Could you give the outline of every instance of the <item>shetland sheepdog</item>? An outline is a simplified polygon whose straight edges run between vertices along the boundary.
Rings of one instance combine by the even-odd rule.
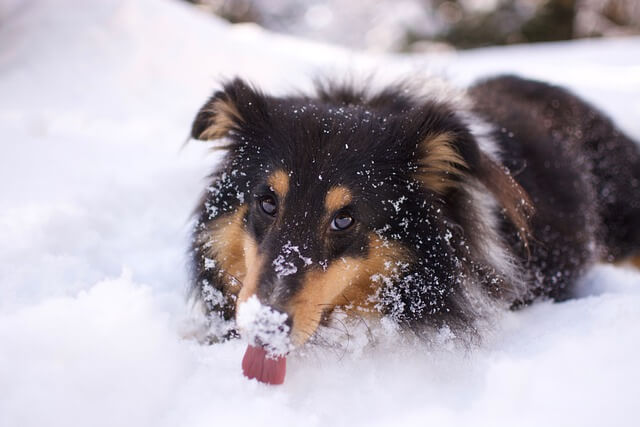
[[[287,354],[306,343],[337,311],[389,319],[402,328],[424,336],[444,326],[462,334],[474,331],[476,321],[488,312],[488,306],[514,310],[539,298],[570,299],[576,281],[596,262],[617,262],[640,254],[640,152],[637,145],[614,126],[604,114],[563,88],[510,75],[481,80],[452,100],[404,82],[375,90],[350,84],[322,83],[311,95],[271,96],[240,79],[229,81],[206,102],[193,121],[191,136],[225,151],[198,206],[192,246],[193,274],[192,293],[219,327],[215,334],[225,339],[244,335],[250,341],[242,363],[245,375],[274,385],[284,381]]]

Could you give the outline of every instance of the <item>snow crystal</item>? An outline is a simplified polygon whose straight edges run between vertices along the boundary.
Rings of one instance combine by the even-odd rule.
[[[281,253],[275,258],[272,264],[276,273],[279,278],[294,274],[298,271],[297,267],[290,257],[295,252],[298,258],[304,262],[304,266],[310,266],[313,262],[311,258],[303,256],[300,251],[299,247],[292,244],[289,240],[281,249]]]
[[[214,269],[216,266],[216,261],[210,258],[204,257],[204,269],[207,270]]]
[[[205,279],[201,283],[201,288],[202,296],[203,300],[210,304],[210,306],[220,306],[224,304],[226,300],[225,296],[220,290],[215,288]]]
[[[289,326],[285,324],[288,315],[277,311],[261,303],[255,295],[239,305],[236,319],[237,325],[240,329],[243,337],[248,340],[250,344],[256,346],[261,345],[265,347],[270,355],[274,356],[287,354],[293,347],[289,338]]]
[[[293,274],[297,272],[297,268],[294,263],[290,261],[286,261],[285,256],[281,254],[279,254],[272,263],[276,272],[276,273],[279,278]]]
[[[407,197],[405,196],[401,196],[401,197],[394,201],[390,200],[388,201],[393,207],[396,213],[399,213],[401,210],[401,204],[407,200]]]

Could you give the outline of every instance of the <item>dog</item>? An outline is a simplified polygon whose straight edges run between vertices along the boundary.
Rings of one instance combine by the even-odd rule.
[[[192,292],[211,318],[223,322],[216,334],[224,339],[246,334],[250,342],[242,363],[245,375],[270,384],[283,383],[287,353],[303,344],[339,310],[367,317],[383,317],[420,335],[445,327],[455,332],[474,331],[475,322],[494,307],[515,309],[542,297],[560,301],[572,297],[575,285],[588,268],[598,262],[620,262],[640,253],[640,150],[604,114],[563,88],[514,76],[500,76],[476,82],[461,97],[437,95],[403,82],[375,90],[351,84],[320,83],[313,95],[270,96],[238,78],[224,84],[204,105],[193,122],[191,136],[227,151],[197,207],[192,249],[193,271]]]

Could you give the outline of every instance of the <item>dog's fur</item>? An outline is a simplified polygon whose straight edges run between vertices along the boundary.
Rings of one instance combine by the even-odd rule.
[[[507,75],[479,82],[469,89],[464,100],[450,100],[419,93],[402,84],[374,92],[348,85],[320,84],[314,96],[269,97],[239,79],[229,82],[206,102],[193,123],[192,138],[203,140],[222,139],[216,146],[227,151],[199,205],[193,241],[193,293],[211,315],[233,321],[238,305],[255,295],[266,306],[286,314],[293,344],[303,344],[338,306],[368,316],[383,315],[418,333],[446,325],[455,330],[473,330],[474,321],[492,306],[518,307],[542,296],[562,300],[571,296],[574,285],[588,267],[599,261],[616,262],[640,252],[640,156],[638,147],[597,110],[562,88]],[[337,214],[345,224],[350,216],[354,223],[343,231],[331,226]],[[273,216],[263,210],[264,204],[277,210]]]

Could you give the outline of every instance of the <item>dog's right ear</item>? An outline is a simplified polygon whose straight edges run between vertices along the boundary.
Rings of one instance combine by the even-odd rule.
[[[191,137],[200,140],[211,140],[226,137],[232,130],[238,130],[248,119],[246,110],[259,108],[264,104],[263,97],[240,78],[236,78],[232,81],[223,85],[223,89],[214,93],[212,97],[205,103],[198,113],[192,125],[191,132]]]

